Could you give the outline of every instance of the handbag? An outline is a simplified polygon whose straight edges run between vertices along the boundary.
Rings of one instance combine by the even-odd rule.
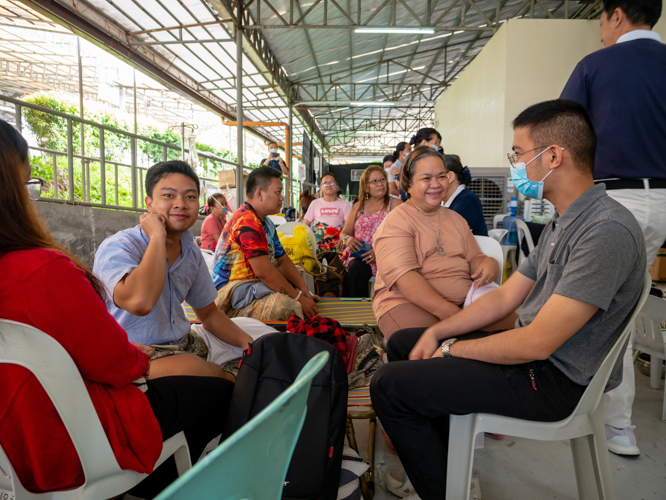
[[[321,297],[341,297],[343,293],[343,282],[347,271],[338,253],[333,251],[323,252],[318,254],[318,259],[321,272],[317,274],[311,273],[314,278],[315,288],[315,293]],[[327,264],[322,263],[325,259]]]

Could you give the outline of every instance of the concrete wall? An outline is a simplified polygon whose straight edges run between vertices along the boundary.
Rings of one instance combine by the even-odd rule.
[[[445,152],[461,155],[464,164],[474,167],[497,166],[497,158],[501,153],[503,146],[501,131],[504,127],[505,115],[507,56],[507,27],[505,22],[491,39],[455,82],[435,104],[435,127],[442,135],[442,142]]]
[[[140,213],[134,212],[126,212],[82,206],[40,201],[37,205],[43,218],[55,239],[67,249],[87,264],[92,266],[96,250],[105,239],[119,231],[139,224]],[[199,219],[191,229],[192,234],[199,236],[203,217]]]
[[[525,108],[538,102],[558,97],[575,66],[582,57],[602,47],[598,21],[513,19],[505,23],[458,79],[436,103],[435,114],[437,128],[442,134],[445,151],[458,154],[470,168],[507,168],[506,153],[510,151],[513,135],[511,121]]]

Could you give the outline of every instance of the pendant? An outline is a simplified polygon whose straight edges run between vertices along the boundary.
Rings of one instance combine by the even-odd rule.
[[[438,248],[438,252],[441,257],[445,256],[444,250],[443,250],[442,246],[439,246]]]

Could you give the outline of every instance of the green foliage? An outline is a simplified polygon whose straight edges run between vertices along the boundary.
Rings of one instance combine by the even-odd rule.
[[[67,149],[67,119],[36,110],[25,108],[23,112],[26,122],[31,131],[38,137],[41,147],[57,150]],[[66,102],[59,100],[48,94],[36,94],[25,99],[26,102],[54,110],[63,113],[74,115],[78,113],[76,106]],[[78,128],[73,126],[73,140],[76,146],[80,145],[80,132]]]
[[[55,156],[56,173],[54,169],[54,156],[49,153],[31,157],[33,176],[45,179],[43,197],[55,197],[57,177],[58,197],[62,199],[68,198],[67,119],[27,108],[23,108],[24,121],[32,133],[38,137],[40,147],[64,153]],[[132,206],[131,169],[122,165],[116,166],[113,162],[130,164],[131,138],[123,134],[104,131],[105,169],[105,204],[127,206]],[[81,158],[75,158],[73,166],[74,190],[74,199],[83,200],[83,178],[90,187],[90,203],[102,203],[102,169],[99,161],[101,150],[99,127],[84,125],[85,156],[93,159],[85,161],[85,174]],[[47,92],[26,97],[25,102],[77,117],[80,113],[77,106]],[[181,136],[169,128],[163,132],[150,126],[139,130],[140,135],[161,142],[173,145],[175,149],[167,148],[167,160],[177,160],[181,158]],[[138,163],[148,166],[163,160],[163,146],[139,139],[137,146],[144,157]],[[91,113],[86,111],[84,119],[123,131],[130,131],[129,125],[117,119],[115,114],[105,111]],[[228,150],[215,148],[204,143],[196,143],[197,151],[210,153],[227,160],[236,163],[236,156]],[[223,166],[218,162],[200,156],[199,160],[205,177],[216,179],[218,170]],[[81,125],[74,120],[72,128],[73,148],[75,155],[81,154]],[[140,185],[137,194],[138,202],[141,207],[142,192]],[[249,164],[253,169],[259,164]],[[116,184],[118,189],[116,204]]]
[[[141,135],[148,138],[176,146],[181,147],[181,137],[172,130],[168,129],[163,133],[159,132],[156,128],[149,126],[140,131]],[[163,161],[163,146],[145,141],[139,141],[139,148],[146,156],[151,165]],[[176,160],[181,159],[181,153],[179,149],[167,148],[167,160]]]

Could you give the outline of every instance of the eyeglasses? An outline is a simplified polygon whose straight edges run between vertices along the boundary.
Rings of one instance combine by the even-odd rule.
[[[382,179],[376,179],[369,181],[369,184],[375,186],[380,184],[384,184],[387,182],[385,178],[380,178]]]
[[[530,150],[517,153],[509,153],[508,152],[507,157],[512,167],[515,167],[516,160],[520,155],[533,151],[543,148],[546,148],[550,146],[546,145],[543,145],[545,146],[540,146]]]
[[[335,186],[337,184],[333,181],[328,181],[330,182],[324,182],[320,185],[323,187]]]
[[[32,178],[26,182],[27,189],[29,198],[35,201],[39,199],[44,185],[44,180],[39,178]]]

